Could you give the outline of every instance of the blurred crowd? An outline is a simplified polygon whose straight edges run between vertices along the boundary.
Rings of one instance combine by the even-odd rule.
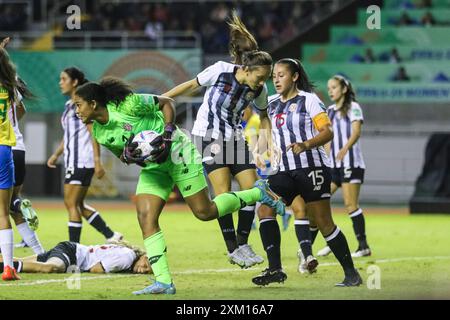
[[[130,3],[115,1],[84,1],[87,7],[83,10],[82,31],[144,31],[147,37],[156,40],[158,33],[165,31],[184,31],[187,35],[194,32],[201,35],[204,52],[210,53],[223,52],[227,50],[228,40],[228,29],[226,21],[232,9],[236,9],[248,28],[254,35],[262,48],[269,48],[292,39],[298,32],[299,25],[315,12],[319,12],[323,8],[331,5],[333,0],[327,1],[231,1],[225,2],[211,1],[203,1],[164,3],[148,3],[144,2]],[[17,30],[22,31],[27,29],[27,14],[26,6],[8,4],[4,5],[0,4],[0,30],[5,31]],[[48,0],[47,12],[51,12],[58,16],[66,16],[66,6],[59,7],[56,1]],[[61,28],[65,29],[65,20],[60,20],[59,24]],[[39,6],[40,0],[34,0],[35,6]]]

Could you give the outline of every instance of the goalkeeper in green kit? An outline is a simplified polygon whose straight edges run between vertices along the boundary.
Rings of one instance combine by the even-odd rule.
[[[84,123],[93,123],[92,134],[96,140],[127,164],[135,163],[143,167],[140,174],[136,190],[138,219],[143,236],[145,248],[156,280],[146,288],[132,293],[137,294],[174,294],[176,290],[170,273],[166,256],[166,246],[163,234],[158,222],[159,216],[175,183],[197,219],[208,221],[229,214],[246,206],[261,202],[275,209],[280,214],[284,214],[284,204],[269,189],[265,181],[259,180],[252,189],[222,194],[210,200],[200,155],[191,140],[173,124],[174,116],[173,100],[166,97],[147,94],[134,94],[130,86],[119,79],[108,77],[97,83],[89,82],[77,88],[74,99],[77,114]],[[145,130],[153,130],[160,134],[150,143],[153,148],[150,163],[147,155],[140,155],[136,148],[137,144],[132,142],[134,136]]]

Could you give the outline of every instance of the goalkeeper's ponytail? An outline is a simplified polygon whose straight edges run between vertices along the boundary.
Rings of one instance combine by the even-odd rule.
[[[89,82],[84,84],[77,88],[75,93],[82,98],[87,101],[95,100],[100,106],[105,107],[110,101],[117,105],[121,103],[127,96],[133,93],[131,85],[125,82],[118,78],[112,77],[105,77],[99,83]]]

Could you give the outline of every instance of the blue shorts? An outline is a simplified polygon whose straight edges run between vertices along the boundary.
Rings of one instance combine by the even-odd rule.
[[[0,145],[0,189],[9,189],[13,187],[15,182],[14,175],[14,164],[12,150],[10,146]]]

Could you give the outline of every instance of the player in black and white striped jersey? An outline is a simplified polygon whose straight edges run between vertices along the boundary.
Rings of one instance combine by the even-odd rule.
[[[304,212],[312,217],[344,270],[345,279],[336,286],[360,286],[362,280],[354,266],[345,236],[334,223],[331,215],[330,194],[331,175],[328,158],[323,147],[327,143],[333,139],[333,133],[330,120],[327,115],[325,106],[313,92],[313,88],[302,65],[298,60],[286,58],[280,60],[274,65],[273,80],[277,94],[270,97],[267,111],[271,124],[271,136],[267,136],[268,146],[272,154],[276,149],[274,145],[281,149],[281,154],[278,172],[269,176],[269,186],[273,192],[282,197],[287,206],[291,206],[296,218],[296,230],[302,228],[299,240],[302,252],[313,270],[317,265],[317,261],[312,257],[310,227]],[[282,269],[280,249],[281,236],[275,212],[265,205],[261,205],[258,214],[260,221],[260,232],[263,244],[268,256],[269,266],[262,274],[252,279],[253,283],[260,285],[267,285],[273,282],[283,282],[288,278]],[[278,165],[272,162],[272,167]]]
[[[105,173],[100,160],[100,148],[97,142],[92,139],[88,126],[81,121],[76,114],[76,107],[71,98],[66,102],[64,112],[61,118],[62,126],[64,130],[64,136],[55,153],[51,155],[46,164],[51,168],[55,168],[55,165],[60,155],[64,154],[65,173],[64,194],[64,202],[69,214],[69,221],[68,225],[70,241],[79,243],[81,234],[82,222],[82,216],[98,231],[104,235],[107,240],[118,241],[122,239],[122,234],[112,231],[106,224],[97,210],[87,205],[84,200],[94,174],[100,179]],[[88,81],[86,80],[83,72],[74,67],[70,67],[61,72],[59,85],[63,94],[72,97],[77,87]]]
[[[231,191],[231,179],[236,178],[241,190],[250,189],[257,180],[256,169],[250,152],[243,136],[241,121],[244,109],[250,105],[254,106],[258,109],[265,109],[267,105],[267,89],[264,82],[271,76],[272,58],[268,53],[258,50],[258,44],[234,11],[229,23],[230,31],[230,53],[233,59],[232,63],[220,61],[202,71],[197,77],[174,88],[163,95],[173,98],[191,93],[198,88],[202,86],[207,88],[192,131],[195,143],[203,155],[203,164],[216,195]],[[235,230],[232,214],[218,219],[228,252],[229,261],[233,264],[237,264],[245,268],[264,262],[263,258],[255,253],[248,243],[248,239],[255,212],[255,206],[247,206],[239,211],[239,218],[237,230]]]
[[[330,155],[332,166],[332,182],[331,189],[332,195],[341,186],[345,205],[348,213],[353,223],[353,228],[359,244],[357,250],[351,255],[355,257],[371,256],[371,251],[366,240],[365,225],[365,221],[363,212],[359,205],[359,198],[360,188],[364,181],[365,165],[360,144],[361,128],[364,120],[362,109],[355,99],[355,93],[349,80],[339,75],[335,75],[328,82],[328,93],[331,100],[335,103],[328,108],[328,113],[333,125],[333,129],[335,134],[330,147]],[[331,251],[326,247],[319,251],[318,256],[325,256]]]

